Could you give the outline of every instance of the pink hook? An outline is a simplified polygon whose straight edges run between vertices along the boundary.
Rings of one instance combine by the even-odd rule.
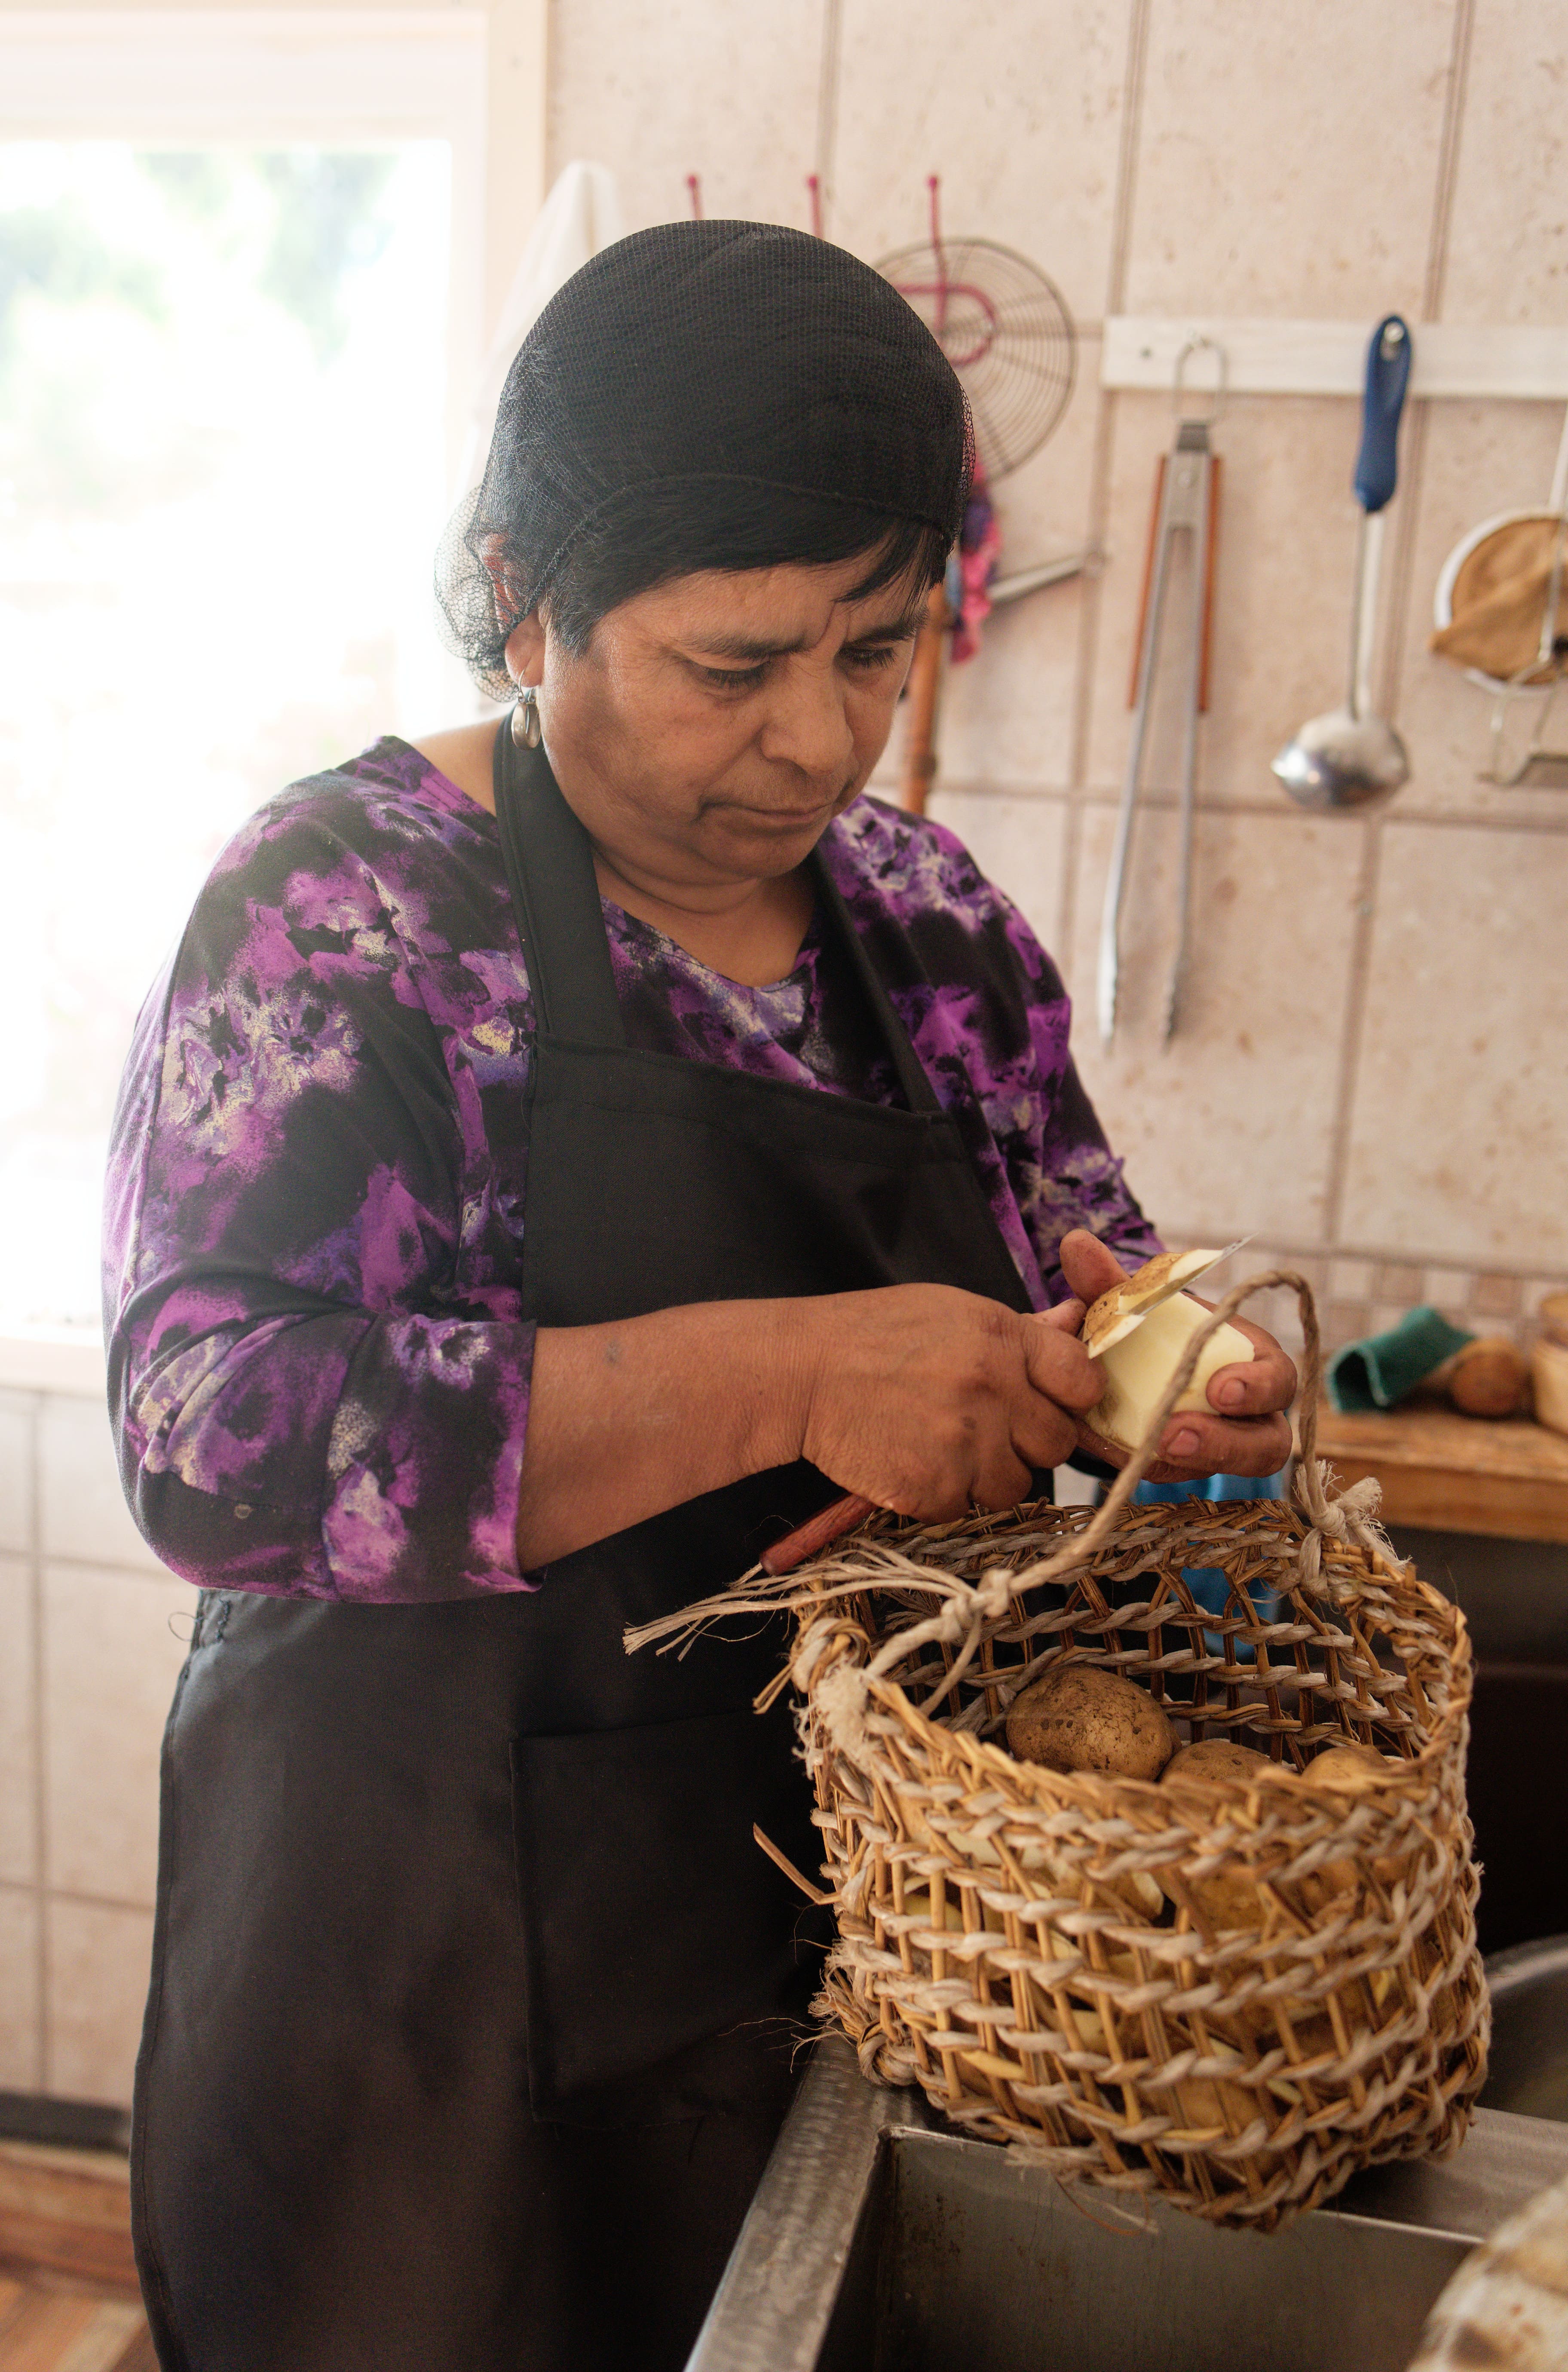
[[[690,195],[693,219],[699,221],[703,220],[700,177],[693,171],[686,176],[686,183]]]
[[[812,234],[819,238],[823,238],[822,213],[819,177],[814,172],[807,177],[807,187],[809,193]]]
[[[940,176],[933,172],[927,178],[930,215],[931,240],[936,273],[935,320],[933,325],[938,342],[945,342],[947,334],[948,285],[947,271],[941,242],[939,199]]]

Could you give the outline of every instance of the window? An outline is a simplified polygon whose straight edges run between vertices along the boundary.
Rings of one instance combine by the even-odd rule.
[[[0,870],[6,918],[0,938],[0,1329],[95,1322],[97,1212],[109,1115],[134,1017],[217,851],[246,813],[289,779],[350,754],[382,731],[412,731],[460,712],[460,680],[433,634],[430,577],[455,446],[453,319],[469,296],[461,125],[430,104],[430,48],[406,90],[385,48],[359,52],[345,34],[322,70],[322,21],[262,41],[250,18],[180,29],[180,122],[138,95],[169,21],[148,19],[114,91],[100,89],[83,137],[0,137]],[[0,126],[17,130],[11,82]]]

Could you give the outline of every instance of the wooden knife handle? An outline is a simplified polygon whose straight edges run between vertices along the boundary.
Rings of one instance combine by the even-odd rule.
[[[767,1550],[760,1560],[762,1570],[770,1576],[781,1576],[827,1548],[865,1521],[877,1508],[876,1501],[853,1494],[844,1495]]]

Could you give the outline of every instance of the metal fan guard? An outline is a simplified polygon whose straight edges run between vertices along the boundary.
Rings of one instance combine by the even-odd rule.
[[[922,241],[882,258],[875,268],[896,285],[935,335],[963,383],[974,419],[978,454],[988,477],[994,480],[1015,470],[1049,438],[1065,410],[1075,378],[1076,333],[1065,300],[1040,267],[1014,250],[984,238],[943,238],[939,247]]]

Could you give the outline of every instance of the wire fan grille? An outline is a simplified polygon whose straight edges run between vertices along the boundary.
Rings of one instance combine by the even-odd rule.
[[[979,458],[993,481],[1016,469],[1045,442],[1060,421],[1074,386],[1076,334],[1064,301],[1051,281],[1027,258],[987,239],[974,238],[920,243],[887,256],[877,267],[899,290],[933,331],[963,383],[973,413]]]

